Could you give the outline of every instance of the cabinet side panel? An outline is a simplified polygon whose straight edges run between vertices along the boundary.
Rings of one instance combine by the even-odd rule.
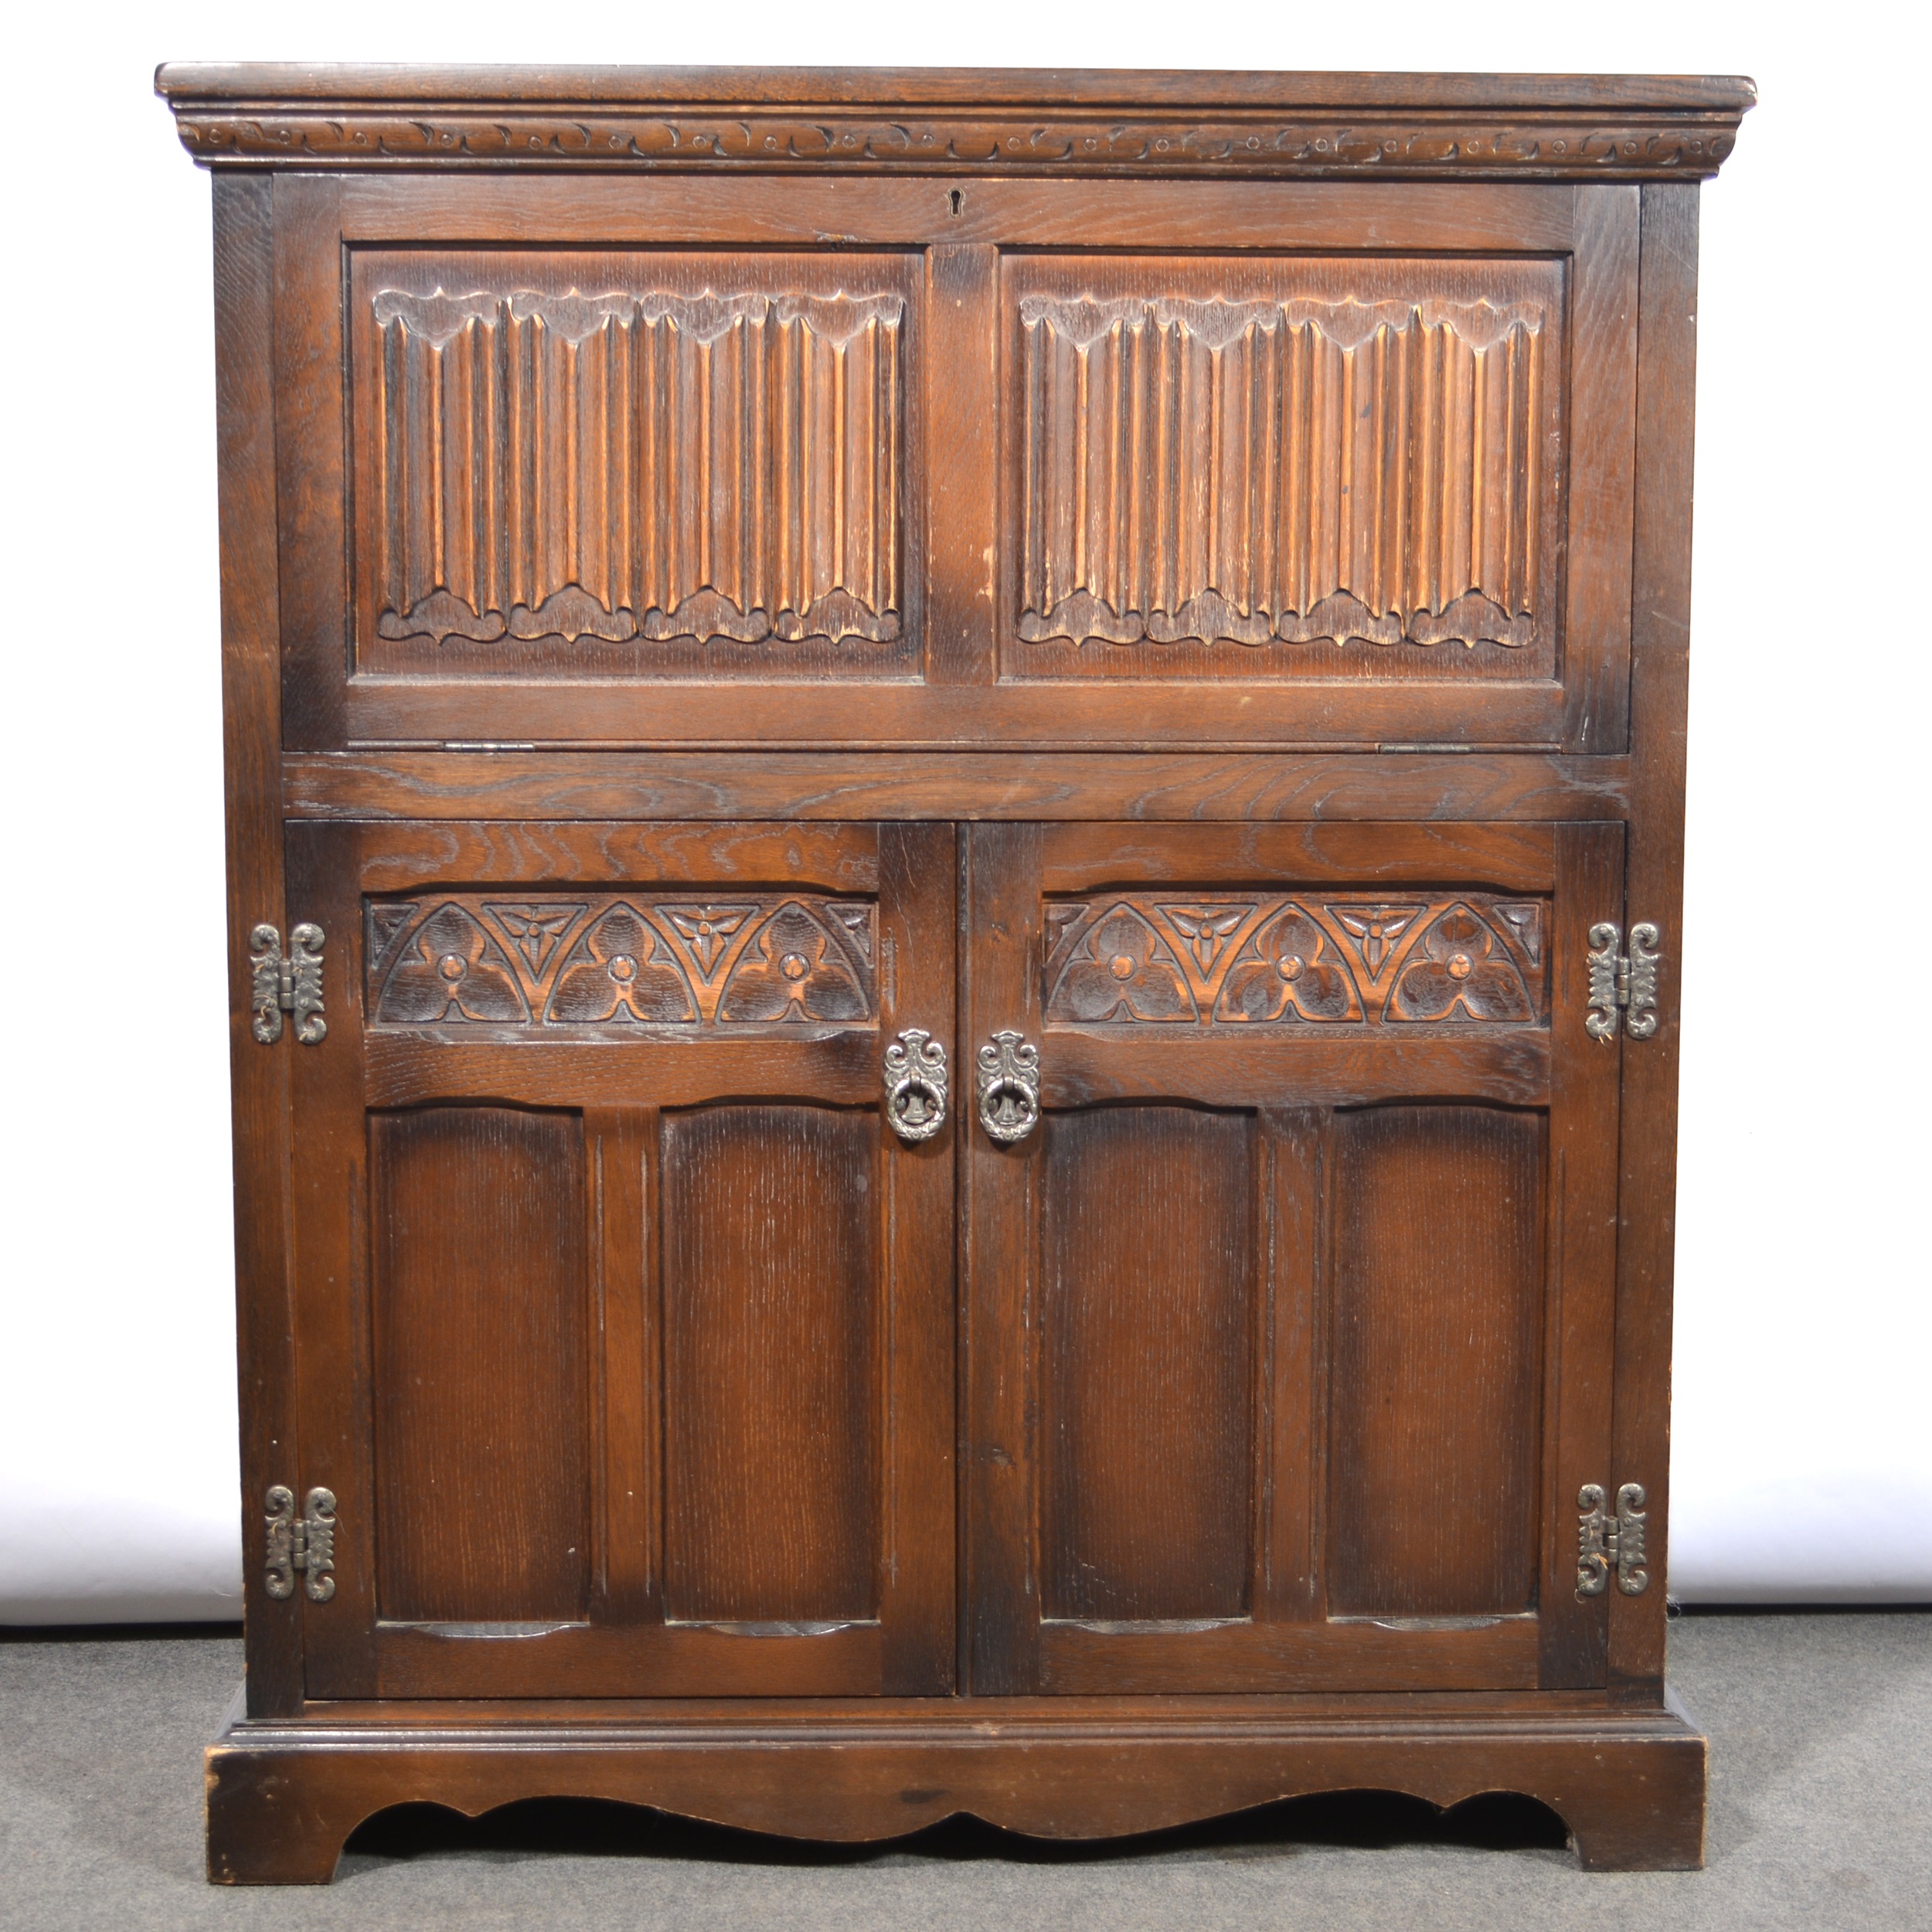
[[[449,1107],[376,1117],[371,1124],[379,1609],[388,1620],[485,1621],[583,1617],[590,1566],[585,1162],[578,1117],[486,1107]]]
[[[1338,1119],[1328,1515],[1329,1602],[1332,1614],[1477,1614],[1521,1612],[1532,1604],[1546,1125],[1542,1116],[1478,1106],[1390,1107],[1345,1114]]]
[[[1049,1618],[1138,1621],[1242,1617],[1247,1613],[1251,1542],[1254,1124],[1251,1116],[1151,1105],[1049,1115],[1044,1179],[1045,1306],[1043,1321],[1043,1612]]]
[[[248,936],[258,920],[283,921],[283,851],[279,818],[280,678],[272,359],[274,270],[270,183],[264,178],[236,175],[213,181],[224,757],[226,775],[230,1047],[245,1624],[249,1715],[287,1716],[299,1709],[302,1692],[301,1610],[267,1597],[261,1555],[264,1490],[270,1485],[300,1481],[287,1252],[288,1055],[266,1051],[251,1034],[253,968]]]
[[[1625,901],[1629,920],[1656,923],[1662,936],[1657,1032],[1622,1056],[1623,1120],[1642,1123],[1641,1132],[1627,1131],[1622,1145],[1614,1481],[1638,1481],[1648,1490],[1651,1588],[1638,1597],[1612,1592],[1607,1610],[1612,1689],[1654,1702],[1665,1668],[1665,1603],[1658,1581],[1666,1574],[1669,1524],[1669,1412],[1677,1165],[1685,729],[1687,716],[1696,378],[1699,191],[1695,184],[1650,183],[1642,189],[1642,300],[1631,699],[1634,770]]]
[[[876,1116],[818,1107],[740,1104],[666,1117],[662,1162],[666,1614],[674,1621],[802,1621],[870,1618],[877,1613],[878,1492]]]

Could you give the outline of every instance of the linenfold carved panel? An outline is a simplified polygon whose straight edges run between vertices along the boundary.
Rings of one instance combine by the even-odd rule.
[[[1009,671],[1061,676],[1087,670],[1172,675],[1174,646],[1237,661],[1216,668],[1241,676],[1324,668],[1363,645],[1466,648],[1453,655],[1375,652],[1372,668],[1529,676],[1549,672],[1560,472],[1560,286],[1543,264],[1507,264],[1453,277],[1429,264],[1256,270],[1141,260],[1106,274],[1071,266],[1018,278],[1017,638],[1024,648]],[[1328,645],[1326,657],[1270,657],[1263,647]],[[1066,647],[1084,645],[1115,662],[1069,662]]]
[[[368,1019],[374,1026],[620,1029],[638,1026],[685,1029],[876,1023],[876,907],[872,901],[763,894],[711,901],[666,901],[641,892],[519,901],[471,893],[368,903],[366,953]]]
[[[671,643],[758,645],[767,658],[791,645],[879,658],[906,636],[903,571],[907,429],[906,294],[862,263],[746,270],[728,261],[679,257],[685,287],[648,263],[555,257],[520,262],[440,261],[427,293],[423,272],[363,275],[367,352],[362,485],[372,498],[366,519],[365,655],[383,662],[383,645],[495,646],[495,658],[539,641],[560,668],[614,645],[648,667]]]
[[[1046,909],[1046,1017],[1049,1025],[1149,1024],[1219,1027],[1282,1024],[1547,1024],[1546,906],[1542,900],[1504,900],[1492,894],[1423,893],[1399,899],[1335,893],[1153,893],[1135,892],[1050,902]]]

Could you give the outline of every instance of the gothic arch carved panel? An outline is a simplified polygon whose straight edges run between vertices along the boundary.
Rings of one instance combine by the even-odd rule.
[[[1044,1010],[1049,1026],[1164,1024],[1230,1029],[1262,1026],[1547,1025],[1543,901],[1502,900],[1491,894],[1426,893],[1398,902],[1363,894],[1260,892],[1185,900],[1138,891],[1053,902],[1047,910]]]
[[[505,903],[479,893],[450,893],[417,900],[370,901],[366,911],[368,1009],[372,1025],[455,1030],[477,1026],[599,1033],[637,1026],[682,1030],[807,1025],[873,1025],[878,1018],[874,902],[767,894],[724,901],[662,901],[640,895],[590,894],[569,901]]]

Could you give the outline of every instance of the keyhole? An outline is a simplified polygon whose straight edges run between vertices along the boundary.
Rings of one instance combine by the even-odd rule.
[[[964,198],[963,191],[954,188],[949,193],[949,206],[951,215],[955,218],[962,213]]]

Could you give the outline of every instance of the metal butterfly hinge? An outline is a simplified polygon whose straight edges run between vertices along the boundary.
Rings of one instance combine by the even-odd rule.
[[[1656,1032],[1658,1023],[1657,1006],[1660,934],[1656,925],[1642,922],[1631,927],[1628,954],[1621,951],[1620,928],[1613,922],[1593,924],[1588,934],[1588,1010],[1584,1027],[1590,1037],[1606,1043],[1614,1038],[1621,1023],[1633,1040],[1647,1039]]]
[[[1631,1596],[1640,1595],[1648,1587],[1645,1491],[1641,1485],[1625,1484],[1618,1489],[1614,1515],[1607,1512],[1604,1488],[1592,1483],[1580,1489],[1577,1593],[1579,1598],[1604,1595],[1614,1566],[1621,1593]]]
[[[297,1572],[304,1573],[305,1595],[315,1603],[327,1602],[335,1594],[335,1543],[336,1499],[331,1490],[311,1488],[304,1498],[301,1516],[296,1518],[294,1493],[285,1485],[276,1485],[266,1492],[266,1590],[271,1599],[284,1600],[294,1595]]]
[[[287,956],[282,953],[280,931],[272,924],[260,923],[251,930],[250,941],[252,975],[253,1037],[264,1045],[273,1044],[282,1037],[284,1013],[294,1015],[295,1039],[304,1046],[319,1044],[327,1032],[323,1012],[322,950],[325,937],[320,926],[304,923],[292,927]]]

